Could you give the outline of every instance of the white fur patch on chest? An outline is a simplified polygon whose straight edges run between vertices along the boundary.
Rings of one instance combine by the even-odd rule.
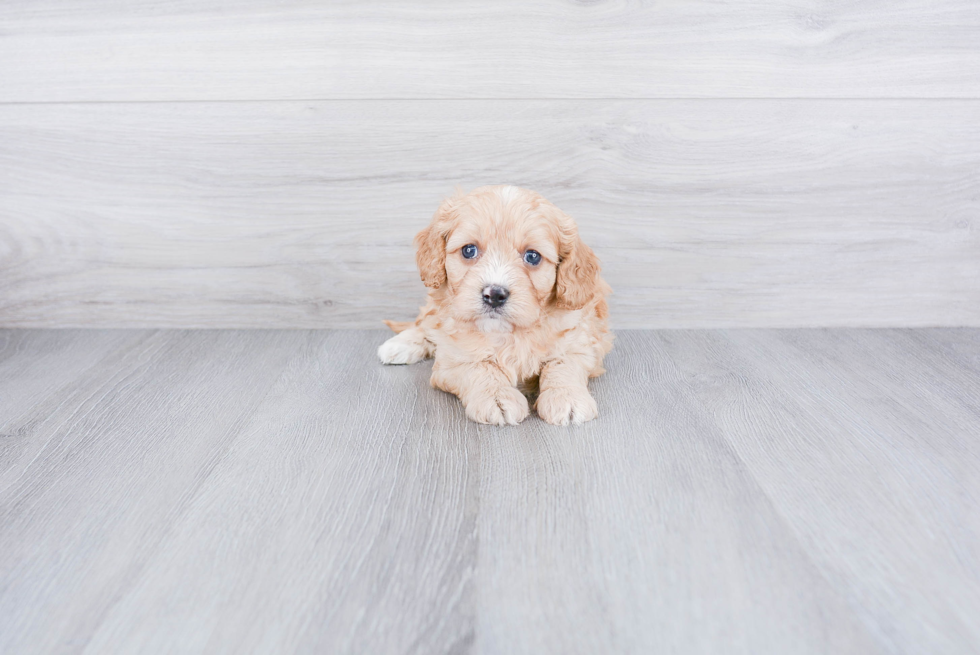
[[[481,332],[490,334],[497,333],[509,333],[513,331],[513,325],[507,321],[500,318],[480,318],[476,320],[476,326]]]

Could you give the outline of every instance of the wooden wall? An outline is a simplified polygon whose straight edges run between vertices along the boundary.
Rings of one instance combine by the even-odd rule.
[[[377,327],[381,318],[410,318],[425,294],[414,267],[411,238],[453,187],[509,182],[538,189],[577,219],[616,292],[612,307],[616,327],[980,325],[980,10],[969,0],[767,3],[703,2],[419,2],[12,0],[0,4],[0,326]]]

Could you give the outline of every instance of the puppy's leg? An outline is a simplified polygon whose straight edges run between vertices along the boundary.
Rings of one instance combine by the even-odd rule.
[[[539,380],[540,392],[535,404],[535,410],[544,421],[556,425],[581,424],[598,417],[598,406],[586,387],[589,373],[595,367],[595,358],[587,355],[568,354],[561,358],[548,362],[542,369]]]
[[[525,397],[498,367],[485,362],[445,364],[437,359],[433,367],[431,382],[432,386],[457,395],[464,405],[467,417],[471,420],[480,423],[500,425],[517,425],[529,415],[529,405]]]
[[[418,327],[410,327],[393,336],[378,348],[377,354],[384,364],[413,364],[431,355],[431,345],[425,338],[423,330]]]

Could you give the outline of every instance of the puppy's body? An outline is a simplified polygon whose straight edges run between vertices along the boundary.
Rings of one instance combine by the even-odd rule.
[[[423,282],[430,288],[428,300],[413,324],[387,322],[398,333],[379,348],[379,357],[387,364],[409,364],[434,355],[431,385],[459,396],[470,419],[483,423],[516,424],[529,415],[528,401],[519,388],[539,390],[535,408],[541,418],[553,424],[581,423],[595,418],[598,409],[587,388],[587,379],[603,374],[602,359],[611,348],[612,337],[608,330],[606,296],[610,289],[599,276],[598,259],[579,237],[573,221],[537,194],[515,187],[485,187],[443,202],[429,226],[416,237],[417,259]]]

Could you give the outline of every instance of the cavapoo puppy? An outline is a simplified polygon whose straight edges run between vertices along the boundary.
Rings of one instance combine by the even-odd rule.
[[[431,386],[457,395],[465,407],[467,417],[474,421],[498,425],[519,423],[529,415],[529,403],[521,388],[531,394],[537,389],[535,408],[540,418],[555,425],[580,424],[598,416],[597,404],[588,391],[587,380],[603,373],[602,361],[613,345],[607,325],[608,308],[605,297],[611,290],[599,275],[599,262],[592,250],[584,244],[572,219],[535,192],[511,186],[488,186],[444,200],[429,225],[416,236],[417,262],[423,283],[429,288],[428,300],[413,323],[386,322],[397,334],[378,348],[378,355],[384,364],[410,364],[434,355]]]

